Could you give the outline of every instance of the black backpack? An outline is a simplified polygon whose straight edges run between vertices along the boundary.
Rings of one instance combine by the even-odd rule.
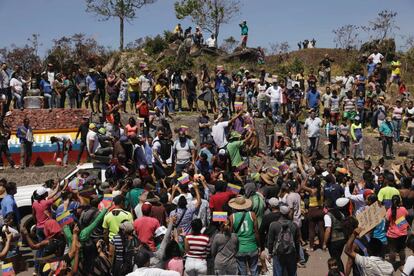
[[[163,161],[165,161],[169,159],[171,157],[172,151],[173,142],[171,140],[167,139],[160,139],[162,140],[157,140],[153,143],[157,142],[160,143],[160,148],[159,155]]]
[[[274,253],[275,255],[280,256],[286,255],[294,253],[296,249],[295,247],[295,243],[293,233],[293,226],[292,228],[293,223],[289,221],[287,222],[275,222],[281,225],[281,230],[278,235],[276,243],[275,242]]]
[[[134,267],[135,260],[135,256],[140,249],[141,248],[141,244],[137,237],[135,235],[131,240],[127,239],[123,241],[123,262],[120,267],[121,271],[121,275],[125,275],[132,272]]]

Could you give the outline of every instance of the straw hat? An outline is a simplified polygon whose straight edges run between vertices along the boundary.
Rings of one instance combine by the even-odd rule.
[[[237,197],[230,200],[228,204],[230,207],[236,210],[244,210],[248,209],[252,206],[252,202],[250,199],[246,199],[244,196],[238,195]]]
[[[275,175],[270,172],[268,172],[260,174],[260,177],[265,184],[268,185],[272,186],[276,185],[275,181],[274,180]]]

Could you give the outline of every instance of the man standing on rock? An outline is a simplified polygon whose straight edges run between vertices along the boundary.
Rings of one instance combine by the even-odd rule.
[[[21,150],[20,151],[20,157],[21,169],[23,169],[30,166],[32,154],[32,147],[34,140],[32,127],[30,126],[30,122],[28,118],[23,119],[23,125],[18,127],[17,130],[16,136],[19,138]]]
[[[247,46],[248,32],[248,28],[247,23],[248,22],[244,21],[240,24],[239,25],[241,29],[241,44],[242,48],[246,48]]]

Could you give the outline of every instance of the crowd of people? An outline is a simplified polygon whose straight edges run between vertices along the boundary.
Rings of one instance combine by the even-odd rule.
[[[311,251],[328,250],[330,257],[326,269],[329,275],[391,275],[400,268],[407,275],[413,274],[414,256],[406,258],[405,248],[414,249],[410,226],[413,220],[414,200],[413,185],[414,161],[406,161],[390,170],[386,160],[394,158],[393,143],[414,142],[414,106],[406,89],[392,98],[388,82],[402,84],[399,60],[393,60],[390,80],[382,71],[380,53],[374,53],[368,59],[368,65],[353,77],[350,72],[333,83],[329,76],[323,94],[319,89],[319,79],[311,70],[307,76],[300,72],[281,78],[262,70],[255,74],[244,68],[230,74],[219,65],[213,74],[203,65],[199,73],[168,69],[159,73],[143,67],[141,74],[103,73],[100,67],[89,69],[86,75],[82,69],[70,74],[54,72],[52,63],[40,78],[22,79],[17,67],[9,80],[6,64],[0,73],[4,115],[14,108],[22,108],[24,90],[39,89],[48,100],[47,108],[66,108],[66,97],[71,108],[84,106],[101,115],[97,121],[85,116],[73,143],[80,141],[79,164],[85,151],[89,160],[107,164],[105,179],[81,170],[73,179],[48,181],[33,193],[32,204],[35,227],[28,229],[22,225],[14,197],[17,184],[0,178],[1,220],[2,228],[0,258],[3,262],[3,272],[18,273],[24,269],[19,248],[23,241],[36,251],[35,268],[37,275],[237,275],[297,275],[299,269],[306,266]],[[374,204],[385,206],[386,214],[379,224],[362,237],[356,216]],[[33,134],[28,117],[16,131],[22,147],[21,167],[29,166]],[[367,136],[368,129],[373,129],[379,134],[384,157],[374,163],[364,151]],[[189,110],[200,112],[195,125],[178,127],[174,121],[175,113],[183,110],[183,97]],[[7,144],[11,129],[2,121],[0,125],[0,153],[9,157]],[[66,164],[71,142],[54,136],[50,143],[58,143]],[[327,68],[333,60],[326,56],[320,64]],[[127,124],[123,124],[123,113],[131,114]],[[328,156],[323,156],[322,143],[328,147]],[[348,256],[346,264],[341,261],[342,252]],[[204,108],[198,107],[198,100],[205,102]]]

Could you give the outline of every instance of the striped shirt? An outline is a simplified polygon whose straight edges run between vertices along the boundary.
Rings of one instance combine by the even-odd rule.
[[[187,253],[187,257],[203,259],[206,259],[207,255],[207,254],[210,250],[209,237],[205,235],[199,234],[201,235],[194,235],[190,234],[186,236],[186,237],[189,247],[189,249]]]

